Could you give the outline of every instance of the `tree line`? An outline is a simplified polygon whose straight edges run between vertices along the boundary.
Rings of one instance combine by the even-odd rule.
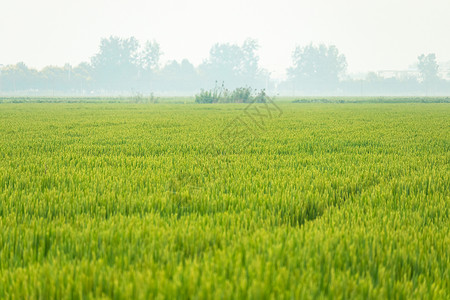
[[[375,73],[369,73],[364,79],[358,80],[351,79],[346,75],[347,65],[346,57],[333,45],[309,45],[295,47],[292,56],[292,65],[287,70],[287,79],[282,82],[276,82],[271,79],[268,71],[260,67],[257,53],[259,46],[255,39],[247,39],[241,44],[219,43],[210,48],[209,57],[196,67],[187,59],[180,61],[172,60],[161,66],[161,46],[155,41],[148,41],[142,45],[135,37],[125,38],[112,36],[101,40],[98,52],[87,62],[83,62],[76,66],[67,64],[62,67],[48,66],[39,71],[29,67],[22,62],[12,65],[3,66],[0,70],[0,91],[8,93],[21,91],[47,94],[53,92],[60,92],[74,94],[148,93],[153,92],[194,93],[203,88],[210,88],[224,82],[228,88],[232,89],[246,86],[286,94],[383,94],[446,93],[450,92],[450,83],[438,76],[439,68],[435,54],[419,55],[417,63],[419,75],[406,75],[399,78],[385,78]]]

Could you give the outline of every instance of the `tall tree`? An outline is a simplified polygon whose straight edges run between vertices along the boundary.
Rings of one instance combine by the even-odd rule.
[[[155,84],[157,85],[158,80],[156,72],[158,71],[160,62],[160,58],[162,54],[159,44],[155,41],[147,41],[143,49],[139,52],[138,57],[139,70],[138,72],[139,86],[138,86],[141,91],[150,91],[155,89]]]
[[[426,55],[423,54],[418,57],[418,68],[421,75],[421,78],[424,83],[431,83],[435,82],[439,80],[438,71],[439,67],[436,60],[436,55],[433,53]]]
[[[91,86],[92,80],[92,74],[93,72],[92,67],[89,63],[85,62],[82,62],[77,66],[72,69],[72,75],[74,86],[75,89],[80,91],[81,92],[87,91],[91,89],[93,87]]]
[[[259,47],[255,39],[248,39],[241,45],[227,43],[221,44],[216,44],[211,48],[208,60],[199,66],[201,73],[207,78],[208,84],[215,82],[224,82],[227,87],[232,88],[247,85],[253,85],[258,83],[259,77],[258,77],[261,72],[258,64],[259,62],[259,57],[255,54]]]
[[[155,41],[147,41],[145,45],[143,50],[140,52],[139,57],[139,62],[142,69],[146,71],[153,71],[158,69],[160,61],[160,58],[162,54],[160,47],[160,45]]]
[[[183,59],[180,63],[174,60],[169,62],[160,70],[159,75],[160,81],[157,87],[162,90],[168,91],[183,92],[191,92],[196,91],[201,87],[198,83],[197,71],[192,63],[190,63],[187,59]]]
[[[344,55],[339,53],[338,49],[334,45],[328,46],[321,44],[318,46],[310,45],[303,47],[296,47],[292,56],[294,66],[288,69],[288,75],[291,80],[301,85],[300,88],[307,90],[326,90],[335,89],[338,83],[340,78],[345,72],[347,65],[346,59]]]
[[[139,42],[133,37],[125,39],[111,36],[110,38],[101,40],[99,53],[94,56],[91,60],[94,74],[94,79],[99,86],[112,91],[125,90],[132,88],[135,83],[138,76],[139,64]]]
[[[259,57],[256,53],[259,48],[257,41],[249,38],[250,39],[245,40],[241,47],[242,55],[242,59],[240,72],[243,79],[246,83],[253,86],[258,85],[257,81],[261,80],[260,75],[262,74],[262,70],[259,67]]]
[[[20,62],[15,65],[8,65],[2,68],[1,77],[1,89],[4,91],[24,91],[39,88],[40,74],[37,70],[32,69],[28,68],[24,62]]]
[[[200,68],[204,75],[206,75],[207,79],[210,83],[216,81],[222,81],[226,82],[230,85],[235,85],[239,80],[239,74],[240,62],[241,54],[239,46],[227,43],[223,44],[216,44],[210,49],[209,59],[200,66]]]
[[[64,67],[48,66],[41,70],[40,74],[43,81],[41,87],[45,90],[51,90],[56,91],[54,90],[65,91],[70,90],[72,86],[71,85],[73,77],[72,70],[72,66],[67,63]]]

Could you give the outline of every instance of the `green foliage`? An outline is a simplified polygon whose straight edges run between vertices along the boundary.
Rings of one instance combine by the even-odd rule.
[[[347,66],[346,57],[333,45],[329,46],[322,44],[316,46],[312,44],[304,47],[297,46],[292,55],[293,67],[287,69],[290,80],[294,82],[300,83],[302,90],[326,90],[326,88],[334,88],[338,85],[340,77],[345,73]]]
[[[227,100],[230,102],[237,103],[247,103],[252,102],[252,89],[249,87],[239,87],[241,88],[236,88],[229,96]]]
[[[224,81],[233,87],[237,87],[243,83],[255,86],[264,86],[266,75],[264,70],[259,67],[259,58],[257,54],[259,47],[258,42],[253,39],[246,39],[241,45],[226,43],[216,44],[210,49],[209,58],[199,66],[199,70],[207,80],[215,80]]]
[[[243,87],[237,88],[230,92],[229,90],[225,88],[224,84],[217,86],[217,82],[215,88],[211,90],[206,90],[202,89],[201,92],[195,95],[195,102],[198,103],[251,103],[255,102],[260,103],[265,103],[272,100],[265,92],[265,90],[262,90],[256,94],[252,88],[248,87]]]
[[[426,83],[435,82],[439,80],[438,72],[439,68],[439,65],[437,64],[436,55],[433,53],[426,55],[423,54],[418,57],[418,68],[421,75],[421,77],[422,81]]]
[[[272,99],[267,95],[264,89],[263,89],[253,97],[253,101],[257,103],[265,103]]]
[[[282,117],[265,119],[265,131],[248,143],[230,142],[220,137],[225,125],[241,115],[247,105],[237,104],[198,105],[97,103],[0,103],[0,299],[350,299],[448,299],[450,283],[450,171],[450,108],[447,103],[365,104],[306,103],[302,104],[280,103]]]
[[[222,102],[223,96],[223,95],[227,93],[227,91],[225,88],[223,82],[221,86],[217,86],[217,81],[214,88],[210,90],[206,90],[202,89],[201,92],[195,95],[195,102],[198,103],[215,103]]]

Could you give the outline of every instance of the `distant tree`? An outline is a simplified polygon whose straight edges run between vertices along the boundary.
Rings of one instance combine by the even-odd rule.
[[[2,90],[7,91],[24,91],[32,89],[38,89],[40,81],[40,73],[36,70],[28,68],[23,62],[20,62],[15,65],[8,65],[2,68],[1,78]]]
[[[261,78],[258,78],[261,73],[261,71],[258,65],[259,63],[259,57],[255,52],[260,48],[256,40],[252,39],[246,39],[241,47],[242,55],[242,59],[240,71],[243,78],[244,84],[255,85],[259,85],[255,81]]]
[[[197,90],[200,85],[198,82],[198,76],[197,71],[193,64],[188,61],[187,59],[183,59],[180,63],[174,60],[169,62],[160,70],[159,75],[159,83],[157,88],[162,89],[166,91],[187,92],[191,92]]]
[[[421,77],[422,81],[425,83],[431,83],[436,82],[439,80],[438,71],[439,67],[436,60],[436,55],[433,53],[426,55],[423,54],[418,57],[418,67]]]
[[[166,63],[159,73],[158,89],[168,91],[166,90],[175,91],[179,88],[180,78],[180,71],[181,67],[179,63],[175,60],[173,60]]]
[[[41,74],[42,83],[41,87],[45,90],[50,90],[67,91],[71,89],[71,85],[73,77],[72,74],[72,66],[67,63],[64,67],[48,66],[41,70],[40,74]]]
[[[308,90],[321,90],[334,89],[337,85],[341,76],[343,75],[346,70],[347,64],[345,56],[339,53],[338,49],[334,46],[327,46],[323,44],[316,46],[312,44],[305,47],[297,47],[294,51],[292,56],[293,62],[293,66],[287,70],[290,79],[295,82],[301,84],[301,88]]]
[[[160,46],[156,41],[147,41],[143,49],[138,52],[138,79],[138,83],[137,88],[142,91],[151,92],[149,91],[154,91],[155,87],[158,83],[157,73],[159,69],[160,62],[160,58],[162,54]]]
[[[93,74],[95,82],[100,88],[107,89],[111,91],[126,90],[131,89],[136,83],[139,71],[139,42],[133,37],[125,39],[113,36],[107,39],[102,39],[100,45],[100,51],[90,60],[93,68]]]
[[[199,66],[200,72],[206,77],[209,84],[216,82],[225,82],[228,87],[236,87],[244,85],[252,85],[257,87],[260,85],[264,85],[264,81],[261,78],[262,70],[258,67],[259,57],[255,54],[259,47],[255,39],[247,39],[241,46],[234,44],[227,43],[221,44],[216,44],[211,48],[208,60]]]
[[[189,60],[185,59],[183,59],[180,64],[180,80],[181,78],[180,87],[180,91],[185,91],[183,92],[191,91],[195,91],[201,86],[198,82],[198,73],[195,67]]]
[[[400,76],[386,78],[374,72],[369,72],[366,77],[366,81],[359,81],[361,94],[370,95],[406,95],[412,93],[417,92],[419,88],[419,85],[416,77],[411,75],[404,74]],[[347,89],[350,90],[350,87]]]
[[[239,72],[241,61],[241,53],[239,45],[234,45],[227,43],[223,44],[216,44],[211,48],[208,60],[203,63],[200,67],[200,69],[207,78],[210,83],[218,81],[223,81],[227,82],[231,85],[236,85],[239,81]]]
[[[140,52],[139,57],[139,62],[142,69],[146,71],[150,71],[157,70],[159,66],[160,58],[162,54],[160,47],[160,45],[155,41],[147,41],[143,50]]]
[[[93,73],[93,69],[91,65],[90,64],[86,62],[82,62],[77,66],[72,69],[72,74],[74,85],[75,90],[78,90],[82,92],[85,91],[89,90],[93,87],[91,87]]]

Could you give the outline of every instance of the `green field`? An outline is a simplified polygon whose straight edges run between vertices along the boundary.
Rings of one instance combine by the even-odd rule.
[[[276,106],[236,104],[176,104],[84,103],[0,103],[0,299],[83,299],[88,298],[123,299],[184,298],[201,299],[307,299],[311,298],[450,299],[450,103],[280,103]]]

